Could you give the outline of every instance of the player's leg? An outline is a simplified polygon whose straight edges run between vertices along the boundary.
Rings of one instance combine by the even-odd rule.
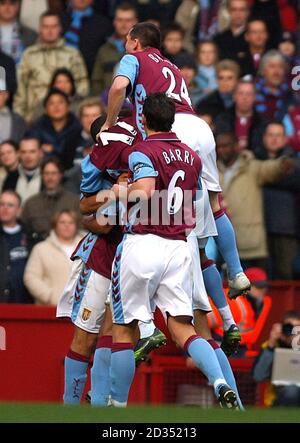
[[[155,325],[153,321],[148,322],[150,323],[139,322],[139,332],[140,332],[135,350],[134,349],[136,366],[137,368],[143,361],[147,361],[149,357],[148,356],[152,351],[166,344],[167,340],[165,335]],[[151,308],[153,313],[157,307],[154,304]]]
[[[222,280],[213,260],[209,260],[205,253],[205,249],[200,249],[200,258],[205,288],[219,312],[223,322],[224,333],[221,347],[228,356],[235,352],[238,348],[241,338],[240,332],[234,320],[229,306],[226,299],[223,288]],[[203,242],[200,247],[206,245]]]
[[[70,349],[65,358],[65,373],[64,404],[80,404],[82,394],[86,381],[86,373],[90,357],[94,349],[95,343],[97,339],[97,334],[90,333],[78,326],[75,326],[74,335]],[[86,269],[85,264],[80,260],[75,260],[73,264],[69,280],[64,289],[64,291],[57,307],[57,317],[69,317],[73,323],[77,316],[80,304],[83,297],[88,280],[90,276],[90,271]]]
[[[210,384],[214,387],[215,394],[222,406],[237,408],[237,398],[235,392],[227,383],[215,352],[207,340],[196,334],[195,330],[191,323],[191,318],[182,316],[171,317],[171,315],[168,319],[168,327],[173,339],[192,359],[194,363],[208,379]]]
[[[134,320],[129,324],[123,325],[113,324],[113,340],[111,360],[111,400],[112,406],[119,407],[126,407],[130,388],[135,374],[135,362],[134,353],[135,339],[138,328],[138,321]]]
[[[91,371],[91,387],[90,400],[92,405],[97,406],[105,406],[107,405],[111,388],[110,369],[112,345],[112,319],[109,305],[107,305],[103,322],[98,339],[94,355],[93,364]]]
[[[87,370],[90,358],[95,348],[97,340],[97,334],[93,334],[83,330],[75,326],[73,339],[68,353],[65,359],[65,384],[63,400],[64,400],[64,404],[80,404],[80,403],[87,378]]]
[[[111,290],[111,308],[113,320],[113,341],[111,361],[111,404],[118,407],[126,406],[130,387],[135,371],[134,348],[138,334],[138,320],[147,323],[152,320],[152,315],[150,303],[151,296],[156,288],[161,257],[156,254],[160,244],[160,237],[149,235],[125,235],[117,250],[113,266],[113,276]],[[145,251],[147,251],[147,260],[145,260]]]
[[[233,226],[226,213],[220,206],[219,199],[219,192],[209,191],[209,197],[215,219],[218,235],[215,239],[218,248],[227,266],[229,289],[229,297],[234,298],[248,291],[251,286],[249,281],[243,271],[240,261]]]
[[[196,365],[204,374],[213,386],[217,397],[225,395],[230,400],[230,404],[234,406],[236,395],[227,385],[225,379],[214,351],[207,341],[201,337],[197,335],[192,323],[193,314],[192,299],[193,278],[192,263],[189,248],[185,242],[177,241],[169,241],[168,247],[170,252],[166,261],[165,270],[154,298],[159,308],[167,320],[168,328],[174,341],[190,355]]]
[[[243,411],[244,408],[241,401],[236,383],[234,375],[232,371],[231,366],[228,359],[223,351],[219,346],[213,339],[208,325],[207,318],[207,312],[198,309],[194,311],[194,325],[196,333],[200,335],[208,341],[212,348],[215,352],[223,374],[225,379],[227,383],[235,392],[237,396],[237,400],[239,408]]]

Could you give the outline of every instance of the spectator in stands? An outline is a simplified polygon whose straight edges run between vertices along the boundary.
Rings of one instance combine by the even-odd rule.
[[[289,86],[286,81],[286,73],[287,65],[282,55],[276,50],[270,50],[262,58],[259,69],[259,77],[256,82],[256,109],[260,114],[269,119],[282,119],[285,115],[289,106],[295,101]]]
[[[10,139],[18,143],[24,135],[27,128],[27,126],[23,118],[19,115],[11,110],[7,105],[9,98],[9,91],[0,91],[0,129],[1,127],[0,136],[0,143],[7,139]]]
[[[52,88],[48,93],[44,101],[44,115],[34,123],[29,132],[31,136],[37,138],[40,142],[46,158],[53,156],[59,157],[63,165],[64,169],[68,169],[72,167],[77,145],[81,132],[81,126],[76,116],[70,112],[70,106],[68,96],[62,91],[56,88]]]
[[[84,98],[88,93],[89,87],[86,68],[82,57],[77,49],[66,46],[63,39],[60,37],[61,31],[61,26],[59,16],[50,12],[42,14],[40,21],[39,38],[38,43],[30,47],[25,51],[21,60],[18,72],[18,88],[14,100],[14,110],[24,117],[28,122],[32,121],[33,111],[40,101],[47,93],[51,79],[55,70],[61,67],[69,69],[74,76],[77,93]]]
[[[199,101],[196,107],[196,113],[205,113],[206,109],[209,109],[213,114],[214,118],[219,114],[232,107],[233,103],[233,93],[236,87],[238,80],[240,71],[237,63],[231,60],[223,60],[218,63],[216,68],[217,74],[218,89],[217,89]]]
[[[197,61],[198,65],[197,74],[195,78],[196,83],[202,92],[202,95],[205,96],[215,90],[218,86],[217,81],[217,77],[216,66],[218,59],[218,54],[217,47],[215,43],[211,41],[205,41],[199,43],[197,49]]]
[[[21,207],[20,209],[21,200],[18,194],[13,191],[4,191],[0,196],[0,248],[1,252],[0,257],[0,303],[30,303],[32,300],[25,287],[23,281],[23,276],[28,254],[28,248],[25,234],[22,227],[18,221],[20,215]]]
[[[255,150],[261,143],[263,130],[265,121],[257,112],[255,109],[255,84],[250,80],[244,79],[240,79],[236,87],[234,94],[234,106],[222,113],[218,115],[215,121],[216,133],[221,133],[234,132],[237,136],[239,148],[241,151],[245,149]]]
[[[176,12],[175,19],[175,23],[178,23],[184,31],[184,48],[188,50],[190,53],[194,52],[195,29],[197,24],[197,28],[200,21],[199,18],[200,5],[198,0],[182,0]],[[208,39],[207,34],[204,39]],[[198,33],[198,28],[196,32]]]
[[[66,6],[66,0],[22,0],[21,4],[20,15],[20,19],[21,23],[36,32],[38,32],[39,26],[39,20],[41,15],[48,10],[52,10],[50,12],[61,13],[65,10]]]
[[[183,55],[189,54],[183,45],[184,41],[184,32],[179,24],[174,23],[167,26],[162,32],[162,49],[161,51],[163,55],[176,65],[177,65],[177,59]]]
[[[114,32],[102,46],[98,50],[92,74],[91,86],[93,95],[100,95],[104,90],[110,86],[112,79],[112,73],[115,66],[120,60],[125,53],[125,43],[127,34],[137,21],[137,12],[134,6],[129,3],[121,3],[116,9],[113,22]]]
[[[221,0],[210,0],[206,1],[197,1],[200,8],[198,16],[196,19],[196,26],[194,30],[195,35],[197,41],[201,41],[208,40],[212,39],[217,33],[220,33],[228,29],[230,21],[230,16],[228,10],[228,3]],[[191,22],[191,26],[194,24]]]
[[[293,263],[297,253],[298,247],[299,224],[298,217],[298,198],[300,191],[300,159],[295,162],[295,171],[277,182],[264,187],[264,205],[265,221],[268,239],[268,243],[270,255],[270,275],[272,279],[285,279],[289,280],[293,278]],[[274,121],[267,124],[263,137],[263,147],[255,153],[259,159],[277,159],[287,157],[295,157],[294,151],[288,146],[284,126],[281,122]],[[278,211],[278,202],[280,202],[280,211]]]
[[[284,118],[282,122],[283,122],[288,140],[290,145],[299,156],[300,154],[300,106],[295,106],[289,107],[288,111]]]
[[[262,20],[266,23],[268,28],[270,48],[276,48],[278,44],[282,29],[278,7],[277,0],[254,0],[251,10],[251,18]]]
[[[271,329],[269,338],[262,346],[261,352],[255,362],[253,369],[253,377],[258,382],[269,382],[265,390],[265,396],[264,400],[265,406],[277,406],[281,407],[292,406],[300,406],[300,387],[295,385],[279,386],[275,386],[271,384],[271,380],[274,357],[274,349],[279,348],[292,348],[292,341],[294,337],[293,333],[294,327],[300,327],[300,313],[293,311],[289,311],[284,314],[282,322],[273,324]]]
[[[247,351],[251,351],[257,340],[261,332],[268,317],[272,302],[270,297],[266,295],[268,286],[267,275],[263,269],[254,267],[246,269],[245,272],[251,283],[251,291],[246,296],[231,300],[227,298],[229,306],[235,321],[240,330],[242,339],[237,353],[233,356],[238,358],[247,355]],[[216,340],[221,340],[223,335],[223,327],[222,320],[216,308],[213,305],[213,311],[207,315],[210,327]],[[225,289],[226,298],[228,296],[228,289]]]
[[[156,20],[159,19],[161,23],[162,27],[166,26],[174,21],[175,14],[178,7],[180,3],[180,0],[133,0],[132,2],[135,6],[137,8],[139,20],[141,21],[145,21],[152,18]]]
[[[262,311],[264,304],[264,300],[269,286],[268,282],[268,278],[267,274],[264,269],[256,267],[249,267],[245,272],[251,284],[251,288],[250,293],[247,294],[247,299],[251,304],[253,310],[255,314],[255,318],[257,319]]]
[[[0,90],[6,90],[9,94],[9,103],[11,106],[12,99],[17,87],[16,77],[16,73],[15,64],[13,59],[3,52],[2,52],[0,48],[0,66],[4,68],[5,72],[5,79],[1,79],[3,83],[5,84],[1,86]]]
[[[20,8],[20,0],[0,0],[0,48],[3,52],[12,57],[15,63],[19,63],[23,52],[25,48],[35,43],[37,36],[35,32],[20,23],[18,19],[18,16]]]
[[[64,35],[67,45],[77,49],[81,52],[85,61],[89,75],[91,75],[97,52],[99,48],[105,41],[107,36],[111,34],[112,28],[110,21],[104,16],[95,12],[92,7],[93,0],[70,0],[68,10],[61,15]]]
[[[75,80],[71,71],[65,68],[58,68],[54,73],[51,81],[49,87],[49,91],[54,88],[58,89],[64,92],[68,96],[70,107],[71,112],[77,116],[79,109],[81,103],[83,99],[80,95],[77,94]],[[43,105],[44,101],[43,99],[34,111],[33,120],[36,120],[43,115],[44,111],[44,107]]]
[[[22,221],[31,242],[34,243],[45,239],[48,235],[51,229],[51,221],[55,213],[64,209],[72,210],[79,213],[79,197],[62,188],[63,170],[61,163],[56,158],[50,158],[43,163],[41,169],[43,185],[42,191],[29,199],[24,206],[22,214]]]
[[[5,180],[8,174],[12,172],[17,170],[19,164],[18,151],[19,147],[14,141],[10,140],[4,140],[0,145],[0,192],[2,192],[2,187]]]
[[[245,39],[245,35],[246,25],[249,14],[249,6],[247,0],[228,0],[228,11],[230,16],[230,20],[229,29],[217,34],[214,39],[219,49],[219,55],[220,59],[230,59],[237,60],[239,52],[244,52],[247,48]]]
[[[96,97],[91,97],[84,100],[81,104],[79,110],[79,116],[81,127],[81,132],[77,139],[77,145],[75,153],[74,164],[80,164],[83,157],[83,151],[85,148],[93,146],[94,142],[91,136],[90,131],[92,123],[105,112],[104,106],[100,100]]]
[[[40,165],[43,157],[43,153],[39,141],[31,137],[21,139],[19,151],[19,164],[17,169],[14,169],[9,172],[3,184],[3,190],[15,190],[20,196],[22,201],[22,205],[32,196],[40,192],[42,182],[41,178]]]
[[[267,27],[265,22],[261,20],[256,19],[252,19],[248,21],[245,35],[245,39],[247,43],[247,48],[245,52],[240,52],[238,55],[238,61],[240,65],[242,75],[251,75],[256,78],[257,73],[260,63],[262,57],[266,51],[267,47],[268,38],[269,38]]]
[[[284,158],[262,161],[255,159],[253,153],[247,150],[240,152],[236,136],[232,133],[218,134],[216,138],[218,162],[218,166],[220,177],[220,183],[223,190],[226,206],[236,233],[237,243],[243,268],[255,266],[266,268],[267,250],[266,234],[264,225],[263,202],[263,186],[269,183],[273,183],[279,180],[290,169],[290,161]]]
[[[80,240],[78,233],[78,218],[76,212],[69,210],[60,210],[52,218],[52,227],[49,237],[35,246],[31,253],[25,270],[24,279],[25,284],[37,304],[52,305],[56,305],[68,280],[72,264],[70,258],[77,244]]]

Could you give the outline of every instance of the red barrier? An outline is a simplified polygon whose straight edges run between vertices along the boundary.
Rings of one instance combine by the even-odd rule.
[[[55,308],[29,305],[8,305],[0,304],[0,327],[5,328],[6,336],[6,351],[0,350],[0,366],[1,370],[0,387],[0,400],[29,401],[61,401],[63,390],[63,361],[71,342],[73,330],[72,326],[69,322],[55,319]],[[137,372],[130,394],[130,401],[136,403],[171,400],[175,397],[162,397],[161,390],[162,377],[156,376],[162,367],[162,360],[157,360],[158,356],[168,355],[182,355],[181,351],[170,342],[164,349],[154,353],[152,366],[142,365]],[[282,315],[286,310],[293,309],[300,311],[300,282],[277,282],[272,285],[271,295],[273,300],[269,318],[260,336],[256,348],[258,349],[261,342],[267,338],[272,323],[281,319]],[[180,358],[180,371],[187,370],[183,368],[184,360]],[[159,323],[160,327],[165,328],[161,317]],[[237,365],[237,371],[241,373],[241,367]],[[169,374],[169,379],[172,374],[165,371],[165,375]]]

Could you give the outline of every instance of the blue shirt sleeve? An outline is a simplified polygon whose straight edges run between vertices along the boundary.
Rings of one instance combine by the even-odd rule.
[[[82,176],[81,180],[80,189],[81,193],[90,193],[90,194],[98,192],[102,187],[102,183],[103,179],[101,171],[91,162],[89,154],[83,160],[81,163],[81,170]]]
[[[128,164],[129,162],[129,167],[133,174],[133,181],[136,181],[143,178],[150,177],[157,177],[158,173],[155,169],[153,164],[149,157],[142,153],[137,151],[135,151],[129,155]]]
[[[120,62],[115,77],[119,76],[123,76],[128,78],[130,82],[130,84],[127,88],[126,94],[128,97],[132,91],[135,85],[135,82],[137,78],[139,71],[139,64],[137,59],[135,56],[127,54],[127,55],[123,56],[123,57]]]

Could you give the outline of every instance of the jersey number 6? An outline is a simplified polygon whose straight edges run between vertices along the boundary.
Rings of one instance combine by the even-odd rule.
[[[180,177],[183,181],[185,177],[185,172],[182,170],[178,170],[173,176],[169,184],[168,189],[168,201],[167,205],[169,214],[172,215],[176,214],[178,212],[182,205],[183,199],[183,191],[180,187],[175,185],[177,181]]]

